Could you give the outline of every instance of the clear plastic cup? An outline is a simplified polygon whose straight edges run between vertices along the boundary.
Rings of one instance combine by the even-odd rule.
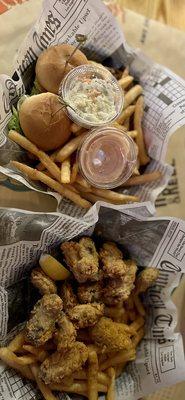
[[[109,189],[121,186],[131,175],[136,165],[138,152],[135,143],[132,138],[123,131],[112,126],[104,127],[93,129],[85,139],[78,151],[78,158],[80,171],[84,178],[92,185],[98,188]]]
[[[104,68],[87,64],[87,65],[78,66],[70,71],[63,80],[59,88],[59,95],[66,106],[67,112],[69,116],[74,122],[83,127],[90,128],[110,123],[120,115],[123,107],[123,91],[116,79],[109,71]]]

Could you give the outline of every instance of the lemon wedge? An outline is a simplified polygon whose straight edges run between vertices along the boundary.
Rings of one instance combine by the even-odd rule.
[[[70,272],[56,259],[50,255],[48,254],[42,254],[39,261],[40,266],[46,275],[47,275],[52,279],[55,281],[63,280],[67,279],[70,275]]]

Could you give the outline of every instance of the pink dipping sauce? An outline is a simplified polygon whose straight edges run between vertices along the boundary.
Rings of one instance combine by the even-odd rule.
[[[124,183],[131,175],[136,165],[137,155],[137,149],[133,140],[123,131],[111,126],[101,128],[92,130],[82,144],[78,154],[80,170],[85,179],[95,187],[104,188],[104,189],[117,187]]]

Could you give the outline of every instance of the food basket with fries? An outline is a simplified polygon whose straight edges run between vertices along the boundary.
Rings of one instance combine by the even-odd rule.
[[[162,66],[155,64],[140,52],[130,48],[126,42],[122,32],[107,7],[100,0],[88,1],[85,8],[63,5],[57,1],[44,2],[43,11],[18,51],[14,64],[14,72],[12,78],[5,75],[1,76],[1,84],[4,102],[1,106],[1,115],[0,126],[5,139],[0,150],[0,171],[6,175],[18,180],[31,189],[50,193],[58,199],[58,209],[68,214],[78,212],[82,215],[97,201],[104,201],[108,203],[119,204],[149,200],[153,202],[166,185],[173,169],[164,162],[169,136],[185,122],[180,110],[180,102],[185,90],[184,81]],[[86,164],[81,156],[87,137],[98,130],[104,130],[112,130],[112,134],[119,133],[125,162],[120,161],[120,149],[114,156],[115,166],[111,159],[113,146],[109,143],[109,151],[105,152],[102,144],[96,153],[86,152]],[[83,75],[82,69],[94,68],[95,73]],[[118,102],[118,90],[122,93],[122,103]],[[78,69],[81,75],[76,79]],[[129,145],[133,148],[131,157]],[[87,93],[87,85],[92,89]]]
[[[0,254],[1,268],[1,316],[0,379],[2,400],[24,398],[28,400],[37,399],[55,400],[65,395],[77,395],[97,400],[102,394],[108,399],[137,399],[162,387],[184,379],[185,361],[181,334],[175,331],[177,320],[176,310],[170,298],[173,289],[177,286],[184,271],[184,265],[179,253],[184,221],[167,218],[156,219],[152,217],[153,210],[149,202],[142,205],[108,206],[102,205],[99,209],[94,205],[94,212],[92,216],[78,219],[58,213],[34,213],[18,210],[0,209],[0,222],[6,224],[5,233],[1,238]]]

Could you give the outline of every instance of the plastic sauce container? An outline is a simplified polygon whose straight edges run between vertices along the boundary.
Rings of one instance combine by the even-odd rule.
[[[108,126],[96,129],[93,129],[85,139],[78,151],[79,168],[84,178],[95,187],[106,189],[114,188],[123,184],[131,176],[137,161],[137,148],[132,138],[122,131],[112,126]]]
[[[59,95],[66,105],[67,112],[70,118],[79,125],[88,128],[90,128],[103,125],[111,122],[117,118],[121,112],[123,107],[123,91],[115,78],[106,68],[90,65],[83,65],[75,68],[68,73],[62,82],[59,89]]]

